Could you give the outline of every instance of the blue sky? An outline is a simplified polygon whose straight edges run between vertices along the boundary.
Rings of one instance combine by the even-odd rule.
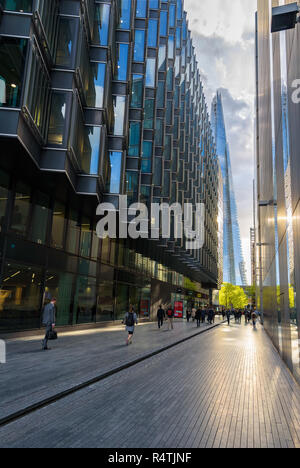
[[[252,186],[254,174],[254,103],[255,77],[254,54],[255,20],[256,0],[185,0],[185,9],[188,13],[189,27],[193,34],[193,40],[197,55],[208,104],[210,109],[211,100],[217,89],[222,89],[224,109],[227,129],[227,135],[230,147],[234,184],[237,203],[244,256],[247,266],[248,279],[250,282],[250,236],[249,231],[252,224]]]

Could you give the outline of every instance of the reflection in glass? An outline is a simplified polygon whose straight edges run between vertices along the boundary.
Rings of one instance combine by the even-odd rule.
[[[154,58],[147,58],[146,73],[146,86],[149,87],[155,87],[156,77],[156,59]]]
[[[45,299],[45,303],[49,303],[54,296],[57,300],[56,309],[56,324],[59,326],[67,325],[71,324],[71,319],[74,297],[73,298],[74,280],[74,275],[64,272],[59,272],[47,271],[46,276]]]
[[[4,267],[2,288],[0,292],[1,296],[0,311],[0,331],[11,331],[40,328],[40,312],[41,290],[42,274],[41,270],[35,267],[28,266],[7,262]]]
[[[32,12],[32,0],[3,0],[4,8],[5,10],[9,11],[24,12],[28,13]]]
[[[80,225],[78,221],[78,211],[73,209],[71,209],[69,214],[68,221],[67,239],[67,243],[66,247],[68,252],[75,254],[79,253],[78,252],[78,248],[80,232]]]
[[[80,256],[85,257],[89,257],[91,248],[92,235],[89,218],[84,217],[82,220],[81,225],[81,229],[80,250]]]
[[[31,240],[39,244],[45,244],[47,232],[49,214],[49,210],[50,198],[48,195],[38,192],[37,192],[35,201],[34,206],[32,222]]]
[[[128,58],[129,45],[120,43],[117,47],[117,53],[118,59],[117,57],[118,63],[117,70],[117,74],[115,77],[116,80],[122,81],[126,81],[127,79]]]
[[[145,105],[144,124],[144,128],[147,129],[153,129],[154,127],[154,119],[155,103],[154,99],[146,99],[145,101]]]
[[[86,95],[87,106],[94,108],[103,108],[104,98],[104,92],[106,69],[106,63],[91,63],[89,67],[89,80],[88,89]]]
[[[98,174],[99,166],[99,153],[100,149],[101,129],[100,127],[84,127],[84,142],[83,149],[81,157],[81,166],[83,171],[87,174]]]
[[[64,133],[66,113],[66,97],[67,97],[66,93],[54,92],[52,96],[50,119],[48,135],[48,143],[55,145],[62,145],[64,140]]]
[[[65,208],[64,204],[60,203],[61,202],[56,201],[53,210],[52,223],[51,242],[51,246],[57,249],[63,249],[64,243],[65,221]]]
[[[108,46],[108,38],[110,18],[110,5],[105,3],[95,4],[95,17],[94,24],[93,39],[93,43],[104,46]]]
[[[143,143],[143,147],[142,162],[141,169],[142,173],[151,173],[152,169],[152,155],[153,143],[149,141],[144,141]]]
[[[141,126],[140,122],[132,122],[130,123],[129,134],[129,142],[128,155],[131,156],[138,157],[140,152],[140,144],[141,130]]]
[[[17,183],[14,204],[11,223],[11,228],[23,234],[26,234],[28,225],[28,221],[30,209],[30,187],[21,183]]]
[[[132,1],[130,0],[119,0],[120,10],[120,23],[118,27],[121,29],[129,30],[130,29],[131,9],[131,5]]]
[[[143,62],[145,57],[145,31],[143,30],[136,30],[135,33],[134,53],[134,61],[141,62]]]
[[[136,15],[137,18],[146,18],[147,14],[147,1],[145,0],[137,0]]]
[[[114,122],[113,135],[120,136],[122,136],[124,132],[125,106],[126,104],[126,97],[124,96],[113,96],[114,119]]]
[[[26,53],[27,40],[23,39],[17,39],[9,37],[2,37],[0,39],[0,107],[19,107],[21,104],[21,95]]]
[[[149,19],[148,30],[148,46],[151,47],[157,47],[157,43],[158,25],[158,21],[154,19]]]
[[[126,192],[128,199],[128,205],[137,202],[138,198],[138,186],[139,176],[138,172],[127,171],[126,174]]]
[[[110,164],[108,181],[107,190],[108,193],[113,193],[117,194],[120,193],[121,176],[122,164],[122,153],[120,152],[109,152],[109,158]]]
[[[63,67],[69,68],[73,68],[73,53],[75,37],[76,21],[74,18],[67,18],[61,17],[59,24],[59,30],[57,50],[56,61],[56,65]]]
[[[143,75],[139,75],[136,74],[132,75],[132,85],[131,102],[130,107],[135,108],[142,108],[143,101],[143,97],[144,85]]]
[[[1,171],[0,172],[0,232],[2,228],[3,227],[6,214],[6,210],[7,206],[9,192],[8,187],[9,189],[9,176],[5,173]]]

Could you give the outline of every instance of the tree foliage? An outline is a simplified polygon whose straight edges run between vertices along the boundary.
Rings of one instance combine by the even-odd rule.
[[[238,286],[233,285],[229,283],[224,283],[220,291],[219,298],[220,305],[228,308],[232,307],[236,309],[242,309],[248,305],[249,301],[247,296],[242,288]]]

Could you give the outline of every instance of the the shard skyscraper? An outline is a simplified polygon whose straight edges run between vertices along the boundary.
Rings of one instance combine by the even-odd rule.
[[[224,224],[223,233],[224,245],[223,254],[224,282],[230,283],[236,285],[246,286],[247,282],[245,264],[243,257],[241,244],[239,224],[238,225],[237,209],[233,184],[230,156],[229,148],[227,140],[225,123],[221,93],[218,91],[212,103],[211,119],[213,131],[216,143],[217,153],[222,171],[223,183],[224,211]]]

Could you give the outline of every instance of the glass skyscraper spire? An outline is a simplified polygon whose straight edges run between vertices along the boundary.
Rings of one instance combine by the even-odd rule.
[[[217,155],[219,159],[222,173],[223,181],[224,217],[223,242],[223,272],[224,282],[243,286],[247,284],[245,265],[242,252],[239,226],[238,222],[237,211],[232,175],[230,153],[227,139],[221,92],[220,94],[218,91],[212,103],[211,122],[216,143]]]

